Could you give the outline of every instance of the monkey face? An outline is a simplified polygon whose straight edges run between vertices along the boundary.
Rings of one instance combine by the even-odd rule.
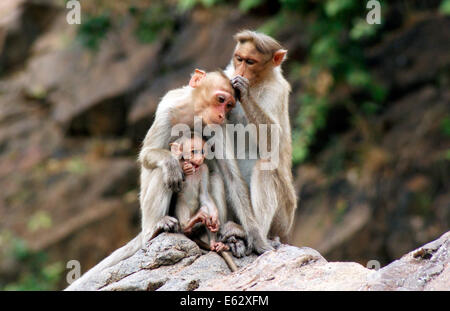
[[[259,79],[261,75],[265,70],[269,60],[270,62],[270,57],[264,55],[257,51],[257,50],[252,42],[246,42],[238,44],[234,53],[233,62],[235,70],[234,72],[234,76],[242,76],[248,79],[251,85],[256,83]]]
[[[227,118],[227,114],[235,107],[234,89],[232,87],[228,77],[218,72],[212,72],[203,77],[195,87],[194,98],[196,102],[195,107],[195,115],[201,116],[205,124],[223,124]]]
[[[182,148],[183,158],[187,161],[188,161],[196,168],[203,164],[205,156],[204,143],[206,142],[202,139],[197,137],[195,137],[185,141]]]
[[[250,86],[254,85],[265,78],[266,73],[282,63],[285,58],[287,51],[282,49],[274,52],[273,55],[267,55],[263,54],[257,50],[253,42],[247,41],[248,42],[238,43],[235,50],[233,58],[234,72],[234,76],[242,76],[248,79]]]
[[[203,118],[206,124],[223,124],[228,114],[235,106],[235,100],[233,96],[229,93],[221,90],[216,90],[212,95],[210,102],[211,102],[208,109],[204,110],[203,114]]]

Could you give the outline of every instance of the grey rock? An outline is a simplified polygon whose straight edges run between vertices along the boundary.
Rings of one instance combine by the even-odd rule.
[[[233,258],[240,269],[233,274],[218,253],[202,251],[193,241],[181,234],[164,233],[147,243],[144,249],[140,249],[133,255],[107,268],[102,268],[102,263],[92,269],[65,290],[159,290],[171,291],[212,290],[216,291],[267,290],[283,291],[294,290],[450,290],[450,270],[449,265],[450,231],[438,239],[404,256],[400,259],[377,271],[368,269],[357,263],[349,262],[328,262],[316,250],[306,247],[297,247],[286,245],[257,257],[253,255],[239,259]],[[125,247],[113,253],[117,254],[124,251]],[[139,237],[129,243],[134,243]]]
[[[366,289],[371,290],[450,290],[450,270],[449,266],[450,258],[449,252],[450,248],[450,232],[447,232],[438,239],[425,245],[418,249],[411,252],[378,271],[376,276],[367,284]]]

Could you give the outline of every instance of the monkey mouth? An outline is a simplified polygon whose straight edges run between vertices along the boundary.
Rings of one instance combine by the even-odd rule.
[[[199,165],[191,163],[195,171],[197,171],[199,167]]]

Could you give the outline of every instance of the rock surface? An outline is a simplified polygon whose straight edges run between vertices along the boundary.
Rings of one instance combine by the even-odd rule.
[[[408,254],[377,271],[352,262],[329,262],[312,248],[283,245],[276,250],[268,252],[258,257],[254,255],[240,259],[233,258],[240,269],[232,274],[223,259],[216,253],[203,251],[192,241],[180,234],[162,234],[148,243],[145,249],[140,249],[132,256],[108,268],[102,268],[102,263],[92,269],[65,290],[213,290],[217,291],[266,290],[278,291],[311,290],[450,290],[450,230],[436,240]],[[115,252],[123,252],[126,246]]]

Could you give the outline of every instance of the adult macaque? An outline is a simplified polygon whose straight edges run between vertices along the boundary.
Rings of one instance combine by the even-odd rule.
[[[177,219],[168,215],[173,192],[180,192],[183,185],[183,175],[178,158],[172,154],[168,147],[171,140],[171,130],[174,125],[183,123],[191,129],[194,127],[194,117],[201,117],[203,125],[224,123],[230,111],[235,105],[234,90],[227,76],[222,72],[213,72],[209,73],[196,69],[190,80],[189,85],[169,92],[164,96],[158,106],[154,121],[146,136],[138,159],[141,165],[141,190],[139,195],[142,217],[142,231],[136,238],[107,257],[88,273],[92,274],[112,266],[136,253],[148,241],[161,232],[178,232],[180,226]],[[216,203],[221,223],[226,221],[226,212],[224,186],[221,175],[215,170],[210,177],[211,196],[218,199]]]
[[[222,124],[226,119],[228,114],[235,105],[234,92],[229,80],[222,72],[216,72],[206,73],[200,70],[196,70],[191,79],[188,86],[168,92],[163,98],[159,104],[156,112],[155,119],[143,142],[143,146],[139,155],[139,161],[142,165],[140,182],[141,181],[140,201],[142,216],[142,238],[144,243],[162,231],[177,231],[179,223],[177,219],[168,215],[171,197],[173,192],[180,192],[183,184],[183,172],[176,157],[167,149],[171,138],[171,130],[174,125],[184,124],[193,129],[194,125],[194,117],[201,117],[203,124]],[[223,184],[220,178],[211,175],[211,183],[214,187],[213,196],[218,197],[222,196],[221,191]],[[225,215],[225,206],[219,205],[219,214]]]
[[[174,142],[170,144],[172,154],[176,157],[180,159],[180,166],[185,167],[189,165],[193,169],[193,173],[186,176],[184,183],[183,190],[177,194],[175,210],[175,217],[178,219],[182,232],[189,236],[195,234],[196,228],[199,223],[206,226],[211,250],[218,252],[228,250],[227,246],[217,240],[217,233],[220,227],[219,212],[214,201],[209,192],[210,184],[209,173],[209,169],[204,162],[205,158],[205,150],[204,146],[205,142],[201,135],[193,131],[189,137],[182,136]]]
[[[255,219],[264,237],[272,239],[279,237],[282,242],[287,242],[293,222],[294,214],[297,204],[291,169],[291,132],[288,111],[288,99],[291,88],[283,76],[280,66],[286,57],[287,51],[275,40],[267,35],[246,30],[238,33],[234,36],[237,43],[232,60],[225,72],[231,80],[233,87],[237,90],[239,101],[229,115],[229,123],[246,125],[250,123],[256,125],[258,137],[261,124],[280,126],[276,141],[279,146],[270,146],[271,136],[269,130],[267,137],[269,148],[278,147],[279,153],[278,166],[273,169],[265,169],[264,166],[268,160],[259,158],[255,161],[250,159],[237,160],[239,171],[233,175],[232,179],[244,178],[249,186],[251,204]],[[223,233],[229,237],[234,235],[226,232]],[[239,241],[240,237],[237,234],[235,240]],[[258,148],[260,149],[260,140],[258,139]]]

